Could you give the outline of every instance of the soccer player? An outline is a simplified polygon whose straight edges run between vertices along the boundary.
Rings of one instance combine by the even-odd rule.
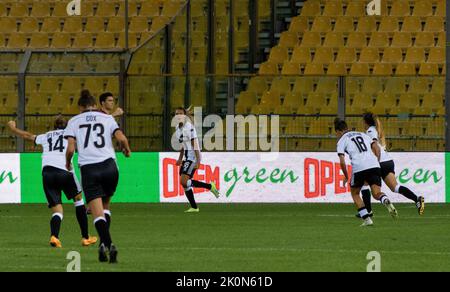
[[[61,197],[63,190],[68,200],[74,200],[76,215],[81,231],[82,238],[81,242],[82,246],[87,246],[97,243],[97,237],[90,237],[88,231],[88,222],[85,205],[82,197],[80,185],[73,171],[67,171],[65,165],[66,163],[65,156],[67,148],[67,141],[63,139],[67,121],[60,116],[56,118],[54,125],[54,130],[41,135],[37,135],[18,129],[14,121],[9,121],[8,125],[10,129],[14,134],[43,147],[42,164],[43,185],[49,207],[52,212],[52,217],[50,223],[51,234],[50,245],[57,248],[61,248],[62,246],[59,236],[61,223],[63,219],[63,209]]]
[[[99,261],[104,262],[108,261],[108,252],[109,254],[109,263],[117,263],[118,250],[112,242],[110,232],[110,223],[108,215],[105,211],[110,209],[110,201],[116,190],[119,178],[119,174],[116,162],[116,156],[111,137],[115,137],[120,144],[123,152],[126,157],[130,157],[131,151],[127,139],[112,116],[106,114],[96,109],[96,100],[87,90],[83,90],[78,101],[78,105],[81,113],[70,120],[66,129],[64,136],[68,141],[68,148],[66,156],[66,169],[72,169],[72,158],[74,154],[76,145],[78,150],[78,163],[80,167],[84,193],[94,219],[94,224],[100,237],[99,256]]]
[[[106,93],[101,94],[99,98],[99,102],[101,107],[101,111],[114,117],[118,117],[123,115],[123,110],[119,107],[115,110],[114,111],[115,105],[115,99],[113,94],[109,92],[104,92]]]
[[[193,187],[206,189],[211,191],[217,199],[220,195],[214,182],[210,184],[198,181],[192,179],[201,162],[201,152],[200,152],[197,134],[194,126],[193,126],[189,117],[189,110],[182,108],[178,108],[175,113],[176,123],[177,123],[176,130],[176,137],[179,143],[182,145],[177,165],[181,166],[180,171],[180,180],[191,207],[185,212],[188,213],[194,213],[199,212],[199,209],[194,198]]]
[[[349,178],[345,161],[345,153],[350,157],[352,168],[352,176],[350,184],[351,188],[351,195],[361,217],[364,221],[361,226],[371,226],[373,223],[359,193],[366,182],[371,188],[373,196],[383,204],[388,210],[392,217],[397,218],[397,211],[386,195],[381,192],[381,171],[379,162],[380,152],[378,144],[365,134],[360,132],[349,131],[346,121],[335,119],[335,129],[338,139],[337,148],[337,152],[340,159],[340,165],[345,177],[344,185],[347,183]]]
[[[414,202],[417,208],[419,215],[423,215],[425,206],[425,201],[423,196],[418,196],[408,188],[397,183],[395,175],[395,165],[394,161],[390,156],[385,149],[386,143],[384,134],[381,122],[377,116],[370,112],[363,115],[364,127],[368,136],[379,145],[381,153],[380,161],[381,173],[383,180],[392,192],[399,193]],[[369,213],[371,213],[371,194],[369,189],[363,187],[362,194],[364,203]]]

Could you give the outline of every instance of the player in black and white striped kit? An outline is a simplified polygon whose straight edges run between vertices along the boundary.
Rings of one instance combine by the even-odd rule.
[[[82,246],[88,246],[97,243],[97,237],[90,237],[88,233],[88,222],[85,205],[81,194],[82,192],[81,187],[74,172],[65,170],[66,161],[65,157],[67,148],[67,142],[63,137],[67,122],[63,117],[57,117],[55,121],[54,130],[41,135],[37,135],[18,129],[14,121],[8,122],[8,126],[14,134],[43,147],[42,164],[43,185],[49,207],[52,211],[52,217],[50,223],[51,234],[50,245],[61,249],[62,245],[59,236],[60,228],[63,217],[62,199],[61,197],[63,190],[68,200],[74,200],[76,212],[76,216],[81,230],[82,238],[81,242]]]
[[[197,134],[195,128],[192,124],[188,115],[188,110],[182,108],[178,108],[175,113],[176,125],[176,137],[178,141],[182,146],[177,164],[180,168],[180,181],[185,191],[185,194],[191,206],[185,213],[196,213],[200,211],[195,200],[193,191],[193,187],[208,189],[216,198],[219,198],[220,194],[214,182],[209,183],[193,180],[194,175],[201,162],[201,154],[199,146]]]
[[[401,194],[415,203],[419,215],[423,215],[425,206],[425,201],[423,196],[418,196],[408,188],[399,184],[395,176],[395,164],[393,160],[385,149],[386,145],[383,129],[380,121],[378,117],[370,112],[363,115],[363,120],[367,135],[370,136],[373,141],[377,142],[381,150],[380,165],[383,180],[392,192]],[[371,213],[371,195],[370,191],[366,186],[362,190],[362,197],[368,212]]]
[[[116,162],[116,156],[111,137],[115,137],[122,147],[123,152],[126,157],[130,157],[131,151],[127,139],[113,117],[97,110],[95,98],[90,94],[88,90],[83,90],[78,103],[81,113],[70,120],[65,131],[64,135],[68,142],[68,148],[66,158],[66,168],[71,170],[72,166],[71,162],[75,151],[75,146],[77,146],[78,154],[78,163],[80,167],[83,187],[85,197],[94,218],[94,224],[100,237],[99,259],[102,263],[108,261],[108,252],[109,254],[109,262],[113,263],[117,262],[117,249],[112,242],[110,231],[110,222],[108,219],[108,213],[104,210],[110,210],[110,201],[116,190],[118,184],[119,176],[118,168]]]
[[[371,226],[373,223],[365,206],[359,194],[363,186],[367,183],[371,188],[373,196],[383,204],[394,218],[397,217],[397,211],[386,195],[381,192],[381,170],[379,162],[380,152],[378,144],[365,134],[360,132],[349,131],[346,122],[342,120],[335,119],[335,129],[338,139],[337,148],[337,152],[340,159],[340,165],[345,177],[344,186],[347,182],[349,178],[345,161],[345,153],[350,157],[352,168],[352,175],[350,184],[351,188],[351,194],[354,202],[358,209],[360,216],[364,221],[361,226]]]

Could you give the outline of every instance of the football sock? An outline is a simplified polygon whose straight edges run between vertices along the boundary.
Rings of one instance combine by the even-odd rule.
[[[369,216],[367,209],[364,207],[359,209],[358,208],[358,212],[361,218],[364,219],[368,218]]]
[[[401,194],[407,198],[417,203],[418,199],[418,196],[414,194],[411,190],[406,187],[399,185],[398,184],[395,190],[396,193],[400,193]]]
[[[51,233],[51,235],[57,238],[59,238],[59,234],[60,230],[61,222],[63,218],[63,214],[59,213],[54,213],[52,216],[50,223]]]
[[[74,202],[77,220],[80,227],[82,237],[86,239],[90,238],[89,237],[88,230],[88,219],[86,211],[86,208],[83,200],[78,201]]]
[[[94,224],[100,238],[100,244],[102,243],[109,249],[111,245],[112,241],[111,236],[109,232],[108,225],[106,219],[103,217],[99,217],[94,220]]]
[[[387,196],[383,194],[380,198],[381,199],[379,199],[382,204],[385,204],[386,200],[388,200],[388,197]]]
[[[205,183],[200,181],[192,180],[191,179],[192,183],[192,186],[198,188],[203,188],[209,190],[211,189],[211,184]]]
[[[360,192],[362,193],[362,197],[364,204],[366,208],[369,213],[372,211],[371,200],[371,191],[368,189],[364,189]]]
[[[189,202],[192,208],[197,209],[197,204],[196,204],[193,191],[191,187],[185,189],[185,194],[188,199]]]
[[[104,215],[106,220],[108,224],[108,228],[110,228],[111,224],[111,212],[110,210],[106,210],[105,208],[104,213]]]

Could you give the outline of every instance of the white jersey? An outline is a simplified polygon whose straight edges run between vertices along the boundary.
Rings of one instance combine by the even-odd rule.
[[[373,141],[370,137],[363,133],[359,132],[347,132],[342,136],[338,142],[337,147],[337,151],[338,155],[343,155],[348,154],[350,158],[353,172],[354,173],[360,172],[368,169],[377,168],[381,167],[378,160],[371,148]]]
[[[103,162],[111,158],[115,160],[116,158],[115,151],[113,145],[112,138],[114,134],[120,128],[112,116],[106,114],[99,111],[87,111],[74,117],[70,120],[65,131],[65,138],[71,137],[76,139],[78,154],[78,164],[81,166]]]
[[[380,161],[380,162],[384,162],[393,160],[387,152],[384,146],[382,146],[379,139],[379,135],[377,130],[375,126],[371,126],[366,132],[366,133],[372,140],[377,142],[381,150]]]
[[[192,145],[192,140],[197,139],[197,135],[195,127],[189,122],[186,122],[182,127],[178,126],[177,125],[176,132],[176,137],[178,141],[182,146],[185,152],[185,160],[193,161],[194,162],[196,161],[195,150],[193,146]]]
[[[64,136],[65,130],[54,130],[41,135],[36,136],[35,140],[35,144],[43,146],[42,164],[42,168],[49,166],[53,167],[67,171],[66,166],[66,152],[68,143]]]

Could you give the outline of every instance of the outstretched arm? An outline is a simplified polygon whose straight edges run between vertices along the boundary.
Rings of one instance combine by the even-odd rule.
[[[115,118],[116,117],[122,116],[124,114],[124,110],[123,112],[122,108],[118,107],[111,115],[112,116]]]
[[[9,128],[15,135],[23,138],[27,140],[32,141],[34,142],[36,138],[36,135],[32,133],[22,130],[18,129],[16,126],[16,122],[14,121],[9,121],[7,124]]]
[[[119,143],[120,143],[122,150],[123,154],[124,152],[125,157],[130,157],[131,153],[131,151],[128,140],[121,130],[117,130],[116,132],[115,130],[114,136]]]

